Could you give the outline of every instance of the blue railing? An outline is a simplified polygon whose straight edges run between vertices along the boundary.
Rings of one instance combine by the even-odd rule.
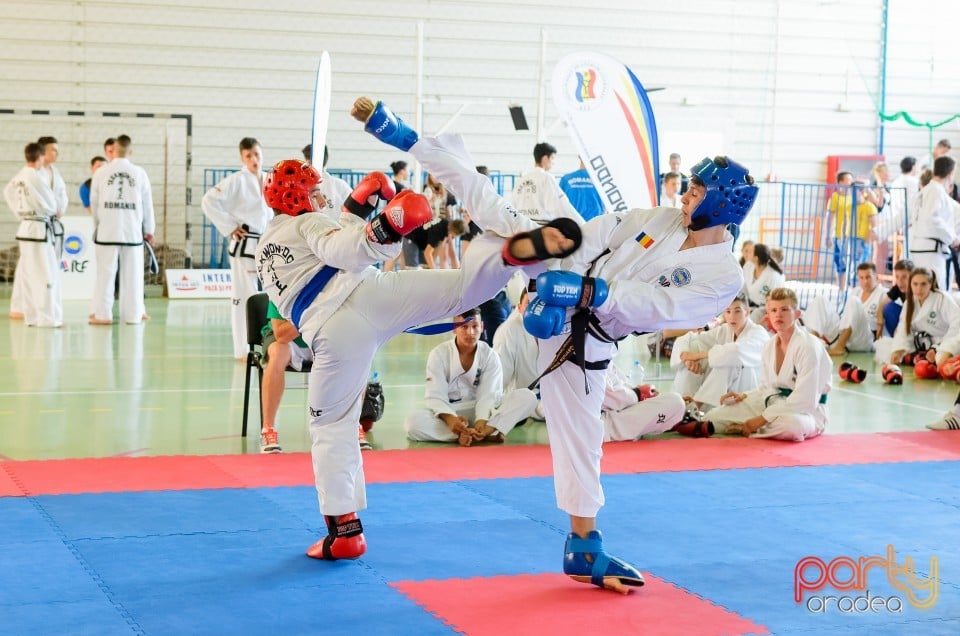
[[[200,263],[202,267],[213,269],[226,268],[230,267],[228,259],[228,239],[222,236],[214,225],[203,214],[201,235],[202,239]],[[203,190],[204,194],[228,176],[238,171],[238,168],[209,168],[203,170]]]
[[[877,199],[870,194],[879,191],[873,187],[791,183],[770,183],[761,185],[761,195],[754,213],[759,216],[758,241],[772,247],[781,247],[784,252],[782,267],[786,278],[796,290],[802,308],[814,295],[827,295],[841,310],[847,294],[840,289],[840,270],[845,270],[845,290],[856,286],[856,268],[862,262],[874,262],[883,281],[889,281],[893,263],[909,252],[908,220],[910,203],[905,189],[894,188],[885,190],[886,204],[878,210],[875,222],[865,221],[864,216],[870,217],[869,210],[877,208],[869,202]],[[837,196],[834,206],[839,212],[829,216],[828,207],[834,192]],[[876,239],[872,241],[867,232],[872,232]]]

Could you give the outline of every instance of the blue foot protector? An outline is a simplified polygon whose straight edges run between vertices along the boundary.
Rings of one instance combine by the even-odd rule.
[[[371,134],[381,141],[398,149],[405,152],[409,150],[419,139],[418,133],[408,126],[403,120],[398,117],[382,102],[378,102],[365,124],[364,130]]]
[[[573,533],[568,534],[565,546],[563,572],[578,582],[591,583],[604,589],[604,577],[614,577],[627,586],[644,586],[644,578],[636,568],[618,558],[610,556],[603,549],[601,532],[594,530],[589,533],[588,538],[584,539]]]

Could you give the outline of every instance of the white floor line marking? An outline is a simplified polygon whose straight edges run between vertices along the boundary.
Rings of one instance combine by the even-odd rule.
[[[163,393],[211,393],[236,392],[243,395],[243,386],[235,388],[230,387],[216,388],[199,388],[195,389],[177,388],[163,389],[133,388],[126,390],[91,390],[77,391],[7,392],[0,392],[0,397],[10,397],[48,395],[124,395],[134,393],[140,394]],[[407,389],[412,388],[423,389],[424,384],[408,384],[402,385],[384,384],[384,389]],[[296,389],[307,388],[288,385],[287,388]],[[256,392],[255,382],[251,388],[252,394]]]
[[[870,400],[877,400],[899,405],[907,408],[924,410],[940,414],[945,413],[944,409],[940,409],[932,408],[883,397],[875,395],[866,395],[859,391],[837,387],[833,387],[831,391],[841,391],[847,393],[859,395]]]

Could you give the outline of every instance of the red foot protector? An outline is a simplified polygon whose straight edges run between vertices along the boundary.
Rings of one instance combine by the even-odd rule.
[[[547,574],[401,582],[390,585],[455,629],[473,636],[513,634],[693,634],[768,634],[766,628],[645,572],[646,585],[625,596],[574,582],[564,574]]]

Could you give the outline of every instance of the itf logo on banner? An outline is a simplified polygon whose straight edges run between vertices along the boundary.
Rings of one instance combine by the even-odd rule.
[[[63,253],[64,257],[61,262],[61,268],[64,273],[84,273],[89,263],[89,258],[85,257],[87,246],[85,238],[82,234],[73,232],[67,232],[64,237],[63,246]]]
[[[61,259],[62,281],[62,297],[66,300],[92,300],[96,277],[96,261],[94,257],[93,228],[92,218],[88,216],[66,215],[61,220],[64,229]]]
[[[832,610],[852,614],[877,613],[883,611],[891,613],[902,613],[905,602],[917,609],[928,609],[937,603],[938,593],[939,560],[935,557],[930,558],[928,574],[924,576],[917,573],[912,557],[904,557],[903,564],[897,563],[894,545],[888,545],[886,556],[861,556],[857,559],[847,556],[839,556],[827,562],[818,557],[808,556],[797,562],[794,574],[794,599],[797,604],[805,604],[809,612],[824,613]],[[827,588],[852,594],[835,596],[821,593]],[[872,581],[874,586],[873,595],[869,586]],[[884,592],[894,592],[888,596],[883,596]],[[804,596],[807,592],[820,593]]]
[[[83,235],[71,233],[64,236],[64,252],[70,256],[78,256],[82,255],[86,247]]]

